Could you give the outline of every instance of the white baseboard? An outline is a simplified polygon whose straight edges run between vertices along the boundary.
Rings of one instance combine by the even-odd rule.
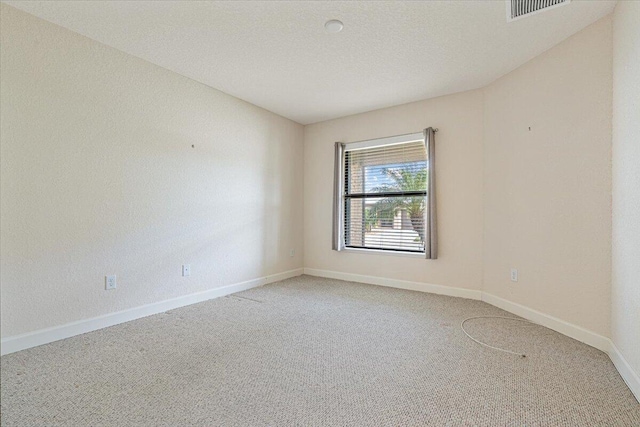
[[[573,324],[541,312],[482,291],[416,282],[406,281],[379,277],[308,268],[304,268],[304,273],[309,275],[336,279],[370,284],[418,291],[471,299],[481,300],[509,312],[535,322],[556,331],[606,352],[610,350],[610,339]]]
[[[315,276],[370,284],[445,295],[480,300],[516,315],[525,318],[548,328],[598,349],[608,354],[614,365],[636,398],[640,401],[640,379],[610,339],[581,327],[555,317],[485,292],[453,287],[392,279],[317,269],[305,268],[304,274]]]
[[[509,312],[529,320],[598,349],[608,354],[609,357],[623,379],[637,400],[640,402],[640,379],[625,359],[612,341],[608,338],[586,329],[555,317],[507,300],[485,292],[481,295],[483,301]]]
[[[604,352],[608,353],[610,349],[610,341],[608,338],[586,329],[555,317],[530,308],[507,300],[485,292],[483,292],[481,300],[511,313],[529,320],[582,342],[598,349]]]
[[[3,338],[0,343],[0,354],[3,355],[34,347],[89,332],[112,326],[144,317],[165,312],[174,309],[239,292],[303,274],[304,269],[300,268],[262,277],[239,283],[145,305],[88,319],[83,320],[10,337]]]
[[[355,274],[309,268],[304,268],[304,274],[315,276],[335,279],[369,284],[417,291],[463,298],[481,300],[481,291],[469,289],[440,285],[392,279],[380,277]]]
[[[11,353],[137,319],[257,287],[304,274],[315,276],[370,284],[484,301],[499,308],[537,323],[608,353],[614,365],[636,398],[640,402],[640,379],[610,339],[578,326],[541,312],[482,291],[424,283],[309,268],[300,268],[239,283],[113,313],[2,339],[0,351],[2,355]]]
[[[639,403],[640,403],[640,377],[632,368],[612,341],[610,343],[609,356],[621,376]]]

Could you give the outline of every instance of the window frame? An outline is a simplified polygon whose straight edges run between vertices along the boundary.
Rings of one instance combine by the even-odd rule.
[[[404,249],[347,245],[347,221],[348,215],[347,208],[349,200],[359,199],[393,197],[414,197],[418,196],[424,198],[425,224],[425,240],[427,239],[426,216],[429,207],[428,186],[423,190],[418,190],[391,192],[382,192],[374,193],[365,191],[358,193],[348,193],[348,181],[347,164],[349,156],[349,152],[396,145],[402,145],[419,142],[425,143],[425,132],[422,132],[348,143],[336,147],[336,162],[340,162],[336,169],[335,184],[339,200],[335,200],[337,212],[334,212],[334,221],[338,221],[338,229],[333,231],[338,233],[339,244],[336,250],[354,253],[367,253],[424,258],[426,253],[426,241],[421,250]],[[428,175],[428,153],[424,153],[426,157],[425,171]]]

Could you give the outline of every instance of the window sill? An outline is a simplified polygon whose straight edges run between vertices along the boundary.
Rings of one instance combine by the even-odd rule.
[[[390,251],[371,249],[362,249],[350,248],[346,248],[339,251],[341,252],[363,254],[370,254],[401,257],[417,258],[426,259],[425,253],[417,253],[394,251]]]

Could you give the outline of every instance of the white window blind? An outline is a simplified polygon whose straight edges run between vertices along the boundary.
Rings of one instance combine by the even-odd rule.
[[[425,253],[425,223],[427,204],[427,153],[425,147],[424,135],[422,133],[371,141],[344,145],[342,176],[342,229],[340,234],[345,248],[354,248],[421,253]]]

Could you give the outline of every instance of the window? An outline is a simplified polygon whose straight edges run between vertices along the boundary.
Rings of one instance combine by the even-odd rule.
[[[336,189],[334,221],[334,249],[362,249],[423,254],[428,254],[427,249],[432,249],[429,231],[430,197],[428,197],[430,173],[425,136],[427,132],[346,144],[336,144]]]

